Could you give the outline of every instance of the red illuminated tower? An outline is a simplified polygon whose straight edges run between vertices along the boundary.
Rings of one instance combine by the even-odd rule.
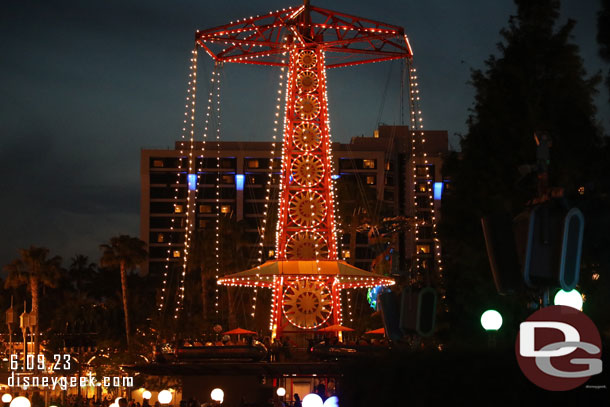
[[[411,49],[403,28],[312,6],[305,0],[304,5],[238,21],[227,25],[198,32],[196,38],[198,44],[217,62],[231,62],[288,67],[277,234],[276,260],[269,261],[253,269],[219,279],[219,284],[269,288],[273,290],[270,326],[274,337],[292,325],[297,331],[314,329],[330,324],[341,324],[341,308],[340,293],[341,289],[394,284],[392,279],[356,268],[338,259],[337,246],[330,125],[326,88],[326,69],[412,57]],[[287,55],[287,62],[282,62],[282,55]]]

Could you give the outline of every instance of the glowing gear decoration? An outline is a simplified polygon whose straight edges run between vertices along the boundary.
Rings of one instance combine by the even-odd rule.
[[[304,92],[311,92],[316,89],[318,85],[318,81],[317,77],[315,73],[311,71],[305,71],[300,73],[297,77],[297,85],[300,90]]]
[[[287,287],[284,293],[283,306],[284,313],[289,322],[298,327],[306,329],[313,329],[321,326],[331,317],[332,309],[331,291],[322,281],[306,280],[304,279],[296,281]]]
[[[286,250],[287,251],[286,255],[287,259],[314,259],[322,257],[323,258],[328,255],[328,248],[325,239],[318,233],[307,231],[301,231],[293,234],[288,240]]]
[[[316,54],[312,51],[307,50],[300,53],[298,60],[298,62],[301,68],[305,68],[305,69],[313,67],[316,65],[317,59]]]
[[[304,190],[306,191],[298,191],[291,199],[289,209],[290,219],[296,224],[301,227],[309,228],[319,225],[324,218],[327,212],[326,203],[322,195],[317,192]]]
[[[319,115],[320,111],[320,104],[317,98],[314,96],[307,95],[298,99],[295,108],[297,113],[300,118],[306,120],[310,120],[315,118]]]
[[[324,172],[324,167],[322,162],[318,157],[311,155],[302,155],[294,159],[292,166],[292,173],[294,181],[301,186],[310,187],[317,185],[321,182]]]
[[[309,122],[305,122],[296,126],[294,133],[293,140],[295,147],[299,150],[306,151],[310,151],[316,149],[320,146],[321,138],[321,132],[319,127],[315,124]]]

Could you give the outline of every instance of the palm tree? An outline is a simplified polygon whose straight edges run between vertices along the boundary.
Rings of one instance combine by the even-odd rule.
[[[144,262],[147,258],[146,243],[140,239],[126,235],[121,235],[116,237],[112,237],[109,244],[103,244],[99,246],[103,251],[100,263],[101,267],[119,267],[121,277],[122,297],[124,312],[127,347],[130,347],[130,325],[128,309],[128,301],[127,270],[131,271],[137,266]]]
[[[32,246],[28,249],[19,249],[20,256],[4,267],[8,274],[5,284],[6,288],[13,287],[15,288],[25,284],[31,293],[32,301],[31,315],[32,313],[35,322],[34,333],[34,352],[36,361],[39,353],[40,340],[39,335],[39,291],[41,286],[54,287],[58,281],[61,264],[61,259],[58,255],[51,258],[47,258],[50,249]]]

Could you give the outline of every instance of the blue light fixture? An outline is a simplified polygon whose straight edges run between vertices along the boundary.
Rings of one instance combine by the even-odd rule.
[[[245,179],[245,175],[243,174],[236,174],[235,176],[235,180],[236,188],[238,191],[242,191],[244,188]]]
[[[442,194],[444,187],[444,186],[443,182],[435,182],[434,185],[434,200],[441,200]]]
[[[187,177],[188,186],[189,190],[193,191],[196,190],[197,186],[197,174],[188,174]]]

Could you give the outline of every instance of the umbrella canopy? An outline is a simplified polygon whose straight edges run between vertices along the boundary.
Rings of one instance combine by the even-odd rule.
[[[365,332],[365,334],[378,334],[385,335],[385,329],[382,327],[377,329]]]
[[[355,267],[341,260],[282,260],[271,260],[255,268],[223,277],[218,280],[219,284],[238,286],[274,287],[274,278],[283,277],[287,279],[294,279],[306,276],[313,278],[329,278],[336,277],[340,288],[373,287],[379,285],[392,285],[396,283],[392,277],[375,274]]]
[[[239,328],[238,328],[222,333],[225,335],[253,335],[257,334],[257,332],[251,331],[245,329]]]
[[[331,325],[318,330],[317,332],[337,332],[350,331],[354,331],[354,329],[340,325],[336,324],[335,325]]]

